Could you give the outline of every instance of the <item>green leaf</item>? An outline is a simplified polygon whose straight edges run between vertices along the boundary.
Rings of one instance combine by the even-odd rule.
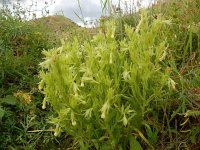
[[[136,139],[136,138],[131,135],[129,138],[130,146],[130,150],[143,150],[143,149],[140,144]]]
[[[6,97],[2,99],[2,102],[10,105],[16,105],[16,98],[12,95],[7,95]]]
[[[0,122],[5,113],[4,109],[1,107],[0,108]]]

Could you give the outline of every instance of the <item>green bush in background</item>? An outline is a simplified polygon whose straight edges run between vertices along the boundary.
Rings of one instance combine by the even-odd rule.
[[[37,81],[36,79],[38,64],[39,61],[41,61],[41,51],[44,49],[48,49],[53,47],[52,41],[48,38],[50,33],[45,33],[45,27],[39,26],[35,26],[26,21],[23,21],[11,16],[5,12],[6,13],[2,12],[0,16],[0,59],[0,73],[1,71],[0,79],[0,83],[2,86],[0,91],[0,97],[7,95],[5,94],[10,94],[17,89],[25,89],[29,90],[36,85]]]
[[[57,45],[48,37],[52,37],[53,33],[48,31],[45,26],[38,24],[37,26],[32,23],[25,20],[21,19],[14,15],[11,15],[7,9],[1,9],[0,16],[0,87],[0,133],[0,149],[6,149],[10,146],[15,148],[19,147],[27,149],[40,149],[45,146],[47,147],[46,143],[53,146],[55,139],[49,131],[45,133],[41,132],[29,133],[28,130],[38,130],[36,129],[44,130],[48,128],[48,124],[44,120],[47,118],[44,116],[50,115],[49,111],[41,111],[41,103],[43,98],[42,94],[38,92],[37,87],[39,81],[38,78],[38,65],[42,58],[41,50],[48,49],[55,47]],[[46,140],[41,140],[42,136],[46,136]],[[43,143],[41,146],[41,142]]]

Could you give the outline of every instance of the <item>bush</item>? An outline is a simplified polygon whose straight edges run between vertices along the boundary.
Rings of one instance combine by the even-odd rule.
[[[118,43],[115,39],[115,27],[114,22],[108,22],[105,34],[101,32],[94,36],[93,41],[87,41],[82,44],[75,38],[74,43],[66,43],[59,48],[43,52],[46,57],[44,62],[41,63],[42,69],[40,72],[41,80],[39,85],[39,89],[43,89],[45,96],[43,103],[43,108],[46,108],[46,103],[50,103],[58,116],[51,121],[56,125],[55,134],[57,136],[64,132],[72,136],[79,144],[80,148],[85,149],[91,148],[102,149],[118,149],[141,148],[138,141],[150,147],[157,142],[157,134],[158,129],[155,124],[151,124],[148,118],[156,113],[162,114],[162,108],[167,103],[166,100],[175,88],[175,82],[170,78],[170,74],[162,63],[166,56],[167,50],[165,41],[161,41],[160,29],[165,28],[164,21],[160,19],[155,20],[150,24],[148,21],[147,13],[143,13],[140,21],[135,29],[126,25],[125,30],[127,35],[123,40]],[[142,129],[146,128],[146,132]]]
[[[1,23],[0,30],[0,70],[1,74],[0,77],[1,91],[0,97],[2,97],[13,92],[17,92],[15,91],[21,89],[31,90],[32,87],[35,86],[38,81],[36,76],[37,74],[38,63],[41,61],[41,51],[44,49],[48,49],[54,46],[53,42],[48,38],[50,33],[44,33],[46,27],[35,26],[26,21],[21,20],[14,17],[4,11],[0,12],[0,25]]]
[[[46,117],[50,114],[49,111],[41,111],[40,107],[43,96],[36,88],[39,81],[38,78],[38,64],[41,60],[42,56],[41,51],[44,49],[48,49],[54,47],[55,43],[50,38],[52,33],[47,31],[45,27],[39,24],[36,26],[30,22],[20,19],[16,16],[12,16],[9,11],[1,9],[0,12],[0,86],[0,133],[0,149],[6,149],[10,146],[16,148],[20,147],[26,149],[30,149],[37,148],[39,144],[39,149],[49,145],[54,142],[55,139],[50,132],[48,133],[39,132],[33,133],[28,133],[28,130],[41,129],[48,128],[48,124],[44,121]],[[15,93],[21,94],[25,101],[25,105],[23,99],[21,101],[13,95]],[[41,136],[46,136],[46,140],[38,140]],[[41,141],[44,145],[41,146]],[[48,143],[47,145],[43,143]],[[27,105],[26,100],[28,103]]]

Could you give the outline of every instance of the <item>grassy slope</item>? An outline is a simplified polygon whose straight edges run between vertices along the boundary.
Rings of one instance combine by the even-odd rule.
[[[36,24],[36,25],[41,24],[45,26],[50,30],[57,35],[61,35],[67,32],[69,32],[73,29],[78,29],[79,27],[79,26],[69,19],[63,16],[59,15],[56,16],[52,16],[44,17],[34,20],[31,21]]]
[[[50,16],[37,19],[30,22],[31,23],[35,24],[36,26],[39,25],[45,26],[52,34],[52,38],[55,39],[57,43],[61,42],[59,41],[60,39],[69,40],[69,41],[73,39],[73,36],[78,36],[80,41],[84,39],[82,38],[87,36],[84,35],[91,35],[90,33],[90,29],[84,28],[83,28],[79,26],[71,20],[70,19],[65,17],[66,16],[58,15],[53,15],[55,16]]]

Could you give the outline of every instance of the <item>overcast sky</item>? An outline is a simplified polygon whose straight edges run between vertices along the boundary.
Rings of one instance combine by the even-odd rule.
[[[80,9],[79,10],[78,0],[32,0],[21,0],[24,1],[23,6],[23,7],[27,7],[30,6],[34,1],[34,5],[38,7],[36,9],[42,10],[41,9],[46,6],[45,2],[47,2],[49,4],[53,2],[56,2],[54,3],[48,7],[48,11],[49,10],[51,15],[57,13],[61,14],[62,13],[68,18],[69,18],[75,22],[80,22],[80,19],[76,16],[74,12],[75,12],[80,16],[81,16]],[[79,0],[83,15],[84,18],[97,19],[102,15],[101,6],[101,0],[83,0]],[[136,6],[137,1],[142,1],[140,0],[121,0],[121,7],[125,7],[124,6],[123,4],[126,2],[129,4],[133,4],[133,2]],[[155,0],[153,0],[141,0],[143,1],[142,3],[143,7],[145,4],[146,6],[151,2]],[[115,4],[118,4],[119,0],[113,0],[111,1]],[[36,14],[39,16],[42,14],[39,12]],[[0,3],[4,2],[2,1],[4,0],[0,0]],[[34,9],[34,6],[32,6],[32,9]],[[36,3],[37,1],[37,5],[35,5]],[[12,1],[14,0],[10,0]],[[102,0],[103,1],[105,0]]]

